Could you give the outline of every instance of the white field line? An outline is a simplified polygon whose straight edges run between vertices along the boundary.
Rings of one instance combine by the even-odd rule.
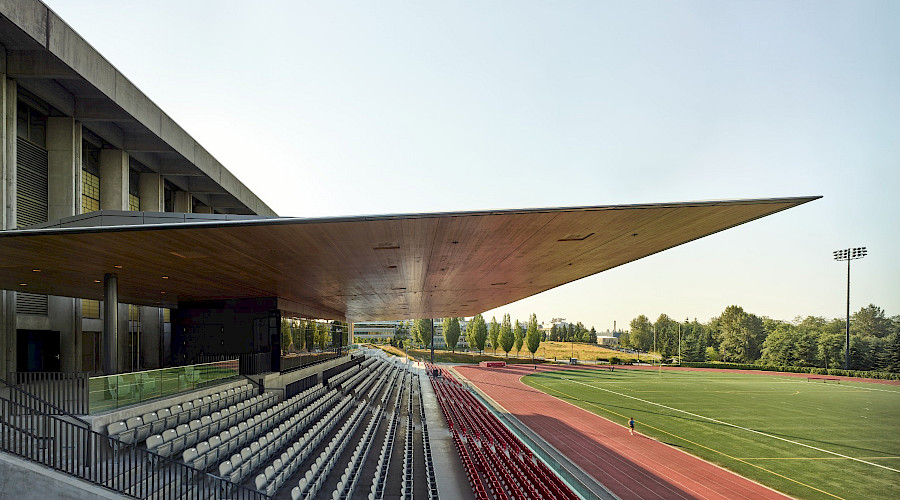
[[[770,434],[760,431],[740,426],[719,420],[664,405],[625,394],[620,393],[603,388],[594,386],[586,383],[565,378],[565,380],[596,389],[639,401],[706,420],[716,423],[753,433],[768,437],[811,449],[821,452],[873,466],[900,473],[900,470],[838,453]]]
[[[870,391],[889,392],[895,394],[900,394],[900,391],[894,391],[887,389],[876,389],[873,387],[863,387],[856,385],[834,384],[826,384],[832,387],[842,387],[845,389],[858,389],[862,391]],[[784,380],[782,381],[778,381],[773,383],[780,384],[807,384],[811,382],[803,382],[791,380]]]

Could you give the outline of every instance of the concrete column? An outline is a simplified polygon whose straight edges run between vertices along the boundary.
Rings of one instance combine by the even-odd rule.
[[[193,205],[192,198],[189,192],[181,191],[177,191],[173,194],[175,195],[174,202],[174,212],[187,213],[192,213],[192,209]]]
[[[47,121],[48,176],[48,219],[53,220],[74,215],[79,212],[81,188],[81,173],[82,125],[70,117],[49,117]],[[60,346],[61,370],[67,372],[80,371],[81,367],[81,326],[76,309],[76,299],[67,297],[49,296],[48,302],[50,329],[60,332]]]
[[[150,307],[141,307],[141,335],[140,340],[143,369],[161,368],[161,344],[164,328],[161,309]],[[139,184],[140,210],[145,211],[164,212],[164,179],[159,173],[140,173]]]
[[[3,73],[0,73],[0,131],[2,135],[0,142],[0,229],[12,229],[16,227],[16,133],[17,85],[15,80],[8,79],[5,73],[5,50],[0,50]],[[16,336],[15,292],[2,290],[0,294],[0,373],[5,374],[16,370],[16,357],[17,353]]]
[[[116,274],[106,274],[104,277],[104,330],[102,334],[101,365],[104,374],[110,375],[118,372],[118,333],[119,323],[118,319],[117,278]]]
[[[49,117],[46,124],[48,159],[48,217],[50,221],[77,214],[78,199],[76,195],[80,194],[81,166],[81,124],[69,117]]]
[[[164,212],[164,181],[162,176],[157,173],[141,173],[139,179],[139,185],[140,211]]]
[[[128,210],[129,192],[129,156],[125,151],[116,149],[101,149],[100,154],[100,210]]]
[[[134,369],[152,369],[161,367],[161,345],[163,333],[162,311],[158,308],[150,307],[141,307],[141,328],[140,345],[142,366]]]

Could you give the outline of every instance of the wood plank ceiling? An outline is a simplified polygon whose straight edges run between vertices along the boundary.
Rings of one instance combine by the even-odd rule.
[[[722,230],[814,200],[818,197],[683,203],[310,219],[276,219],[171,225],[0,231],[0,288],[102,300],[104,273],[118,274],[119,302],[174,307],[181,301],[278,296],[293,312],[352,321],[473,315],[618,266]]]

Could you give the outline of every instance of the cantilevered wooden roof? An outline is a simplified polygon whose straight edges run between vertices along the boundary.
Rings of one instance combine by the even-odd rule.
[[[102,299],[104,273],[117,273],[119,302],[173,307],[180,301],[251,297],[277,297],[295,312],[351,321],[473,315],[732,227],[817,199],[813,196],[789,198],[395,215],[321,218],[289,218],[127,226],[0,231],[0,288],[35,293]]]

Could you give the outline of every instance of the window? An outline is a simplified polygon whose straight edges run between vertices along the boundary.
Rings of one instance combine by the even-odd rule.
[[[129,181],[128,188],[129,192],[128,207],[129,211],[140,211],[139,184],[140,172],[132,168],[129,171]],[[140,164],[130,158],[131,163],[140,165]]]
[[[46,147],[46,114],[42,113],[34,108],[20,101],[17,106],[17,121],[16,132],[18,136],[43,148]]]
[[[100,183],[99,179],[100,157],[100,147],[96,144],[87,140],[82,140],[82,186],[81,213],[87,213],[100,210]],[[85,129],[84,135],[88,137],[93,135]],[[99,137],[96,139],[99,144]]]
[[[82,318],[96,319],[100,319],[100,301],[98,300],[82,299],[81,303],[82,305]]]
[[[83,169],[82,174],[82,213],[87,213],[100,210],[100,192],[99,177]]]
[[[129,194],[129,211],[140,211],[140,201],[139,197],[133,194]]]

